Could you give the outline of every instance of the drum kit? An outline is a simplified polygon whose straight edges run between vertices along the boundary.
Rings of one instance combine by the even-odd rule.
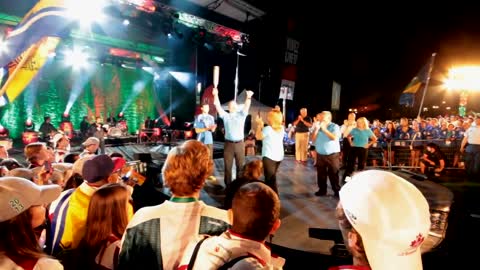
[[[117,138],[120,137],[128,136],[128,128],[125,122],[119,122],[112,126],[107,124],[103,126],[107,131],[108,136]]]

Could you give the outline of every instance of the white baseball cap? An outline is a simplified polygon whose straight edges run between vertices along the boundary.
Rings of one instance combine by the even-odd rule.
[[[415,270],[422,269],[422,264],[420,247],[428,235],[430,228],[430,215],[428,202],[420,191],[412,184],[406,180],[388,171],[374,170],[368,170],[353,175],[352,179],[343,186],[339,193],[341,202],[346,216],[356,231],[360,234],[371,269],[378,270],[388,269],[392,270],[401,269]]]
[[[47,185],[41,186],[37,185],[31,181],[23,178],[7,176],[9,177],[0,177],[0,222],[9,220],[27,210],[32,206],[46,204],[50,203],[59,197],[61,192],[61,187],[57,185]]]
[[[55,134],[50,142],[53,144],[53,148],[56,148],[57,146],[58,141],[59,141],[63,138],[67,138],[65,139],[69,140],[69,138],[65,136],[65,135],[61,133],[56,133],[58,134]]]

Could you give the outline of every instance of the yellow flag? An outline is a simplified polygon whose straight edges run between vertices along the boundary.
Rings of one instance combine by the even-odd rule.
[[[9,74],[8,79],[0,90],[0,94],[5,94],[7,98],[8,102],[13,102],[29,84],[46,62],[50,53],[54,51],[61,39],[57,37],[45,37],[35,44],[31,46],[14,61],[9,64],[8,72]]]

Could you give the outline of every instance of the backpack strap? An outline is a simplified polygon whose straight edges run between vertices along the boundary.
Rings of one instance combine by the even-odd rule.
[[[227,270],[234,266],[235,264],[244,259],[249,258],[256,258],[250,255],[245,255],[233,259],[226,263],[222,266],[217,269],[220,270]]]
[[[189,262],[187,270],[192,270],[194,266],[197,255],[200,247],[204,240],[208,238],[209,237],[205,237],[197,243],[195,247]]]

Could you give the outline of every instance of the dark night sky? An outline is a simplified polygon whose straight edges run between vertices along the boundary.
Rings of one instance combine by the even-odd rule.
[[[432,78],[432,86],[438,85],[450,66],[457,64],[480,64],[480,48],[479,44],[480,20],[476,7],[437,4],[428,8],[404,4],[390,7],[382,6],[371,7],[363,6],[323,7],[322,10],[303,7],[288,7],[288,14],[296,19],[302,48],[300,53],[299,68],[299,77],[297,83],[295,105],[300,106],[304,105],[317,111],[330,108],[331,81],[336,80],[342,84],[342,110],[347,110],[349,105],[367,105],[375,103],[384,108],[395,106],[398,102],[398,98],[403,89],[413,77],[427,62],[433,51],[438,53]],[[431,87],[427,93],[427,104],[441,101],[446,92],[438,87]],[[457,98],[451,98],[453,106],[458,102]],[[480,105],[471,98],[472,105]]]

